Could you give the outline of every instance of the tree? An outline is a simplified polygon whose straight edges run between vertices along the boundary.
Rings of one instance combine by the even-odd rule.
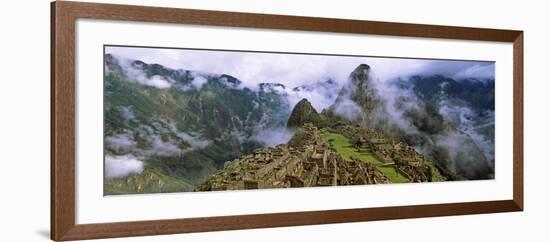
[[[334,146],[334,141],[336,141],[332,138],[330,138],[329,137],[328,142],[331,147]]]
[[[401,157],[395,157],[394,155],[393,159],[394,163],[398,166],[400,166],[404,165],[401,159],[399,158]]]
[[[352,144],[354,148],[356,148],[359,153],[360,151],[360,150],[363,145],[363,141],[358,137],[354,137],[352,140]]]

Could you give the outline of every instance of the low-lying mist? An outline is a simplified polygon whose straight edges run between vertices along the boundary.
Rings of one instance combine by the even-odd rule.
[[[252,139],[261,143],[269,147],[273,147],[280,144],[286,144],[292,137],[294,133],[292,130],[288,129],[285,127],[272,127],[274,128],[270,128],[259,130],[252,136]]]
[[[105,158],[105,176],[110,178],[117,177],[124,177],[134,173],[141,173],[143,170],[143,162],[135,157],[131,155],[117,156],[113,156],[107,155]]]

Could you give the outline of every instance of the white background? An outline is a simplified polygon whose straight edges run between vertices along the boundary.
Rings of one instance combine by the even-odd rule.
[[[155,5],[224,10],[377,20],[503,28],[522,29],[526,31],[525,52],[525,213],[492,214],[345,224],[296,227],[149,237],[111,240],[116,241],[302,241],[392,240],[422,241],[439,240],[451,241],[480,240],[503,241],[532,239],[544,240],[547,236],[544,232],[549,214],[548,176],[546,171],[550,166],[547,160],[548,113],[547,108],[549,86],[547,76],[550,36],[544,23],[550,21],[545,11],[549,8],[524,2],[485,1],[481,3],[474,1],[439,2],[435,1],[379,1],[366,3],[362,1],[271,1],[134,1],[123,2],[138,4],[155,3]],[[49,1],[16,1],[2,7],[0,11],[2,29],[1,48],[2,85],[0,99],[2,114],[0,121],[0,140],[2,196],[0,200],[0,221],[2,225],[1,241],[47,241],[49,232]]]

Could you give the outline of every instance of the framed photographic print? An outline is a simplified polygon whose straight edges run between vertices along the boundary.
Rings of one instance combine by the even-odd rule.
[[[230,12],[71,2],[52,2],[52,69],[51,240],[73,240],[365,221],[517,211],[523,211],[523,31],[518,31]]]

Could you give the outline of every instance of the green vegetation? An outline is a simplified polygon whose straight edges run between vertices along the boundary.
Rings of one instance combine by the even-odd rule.
[[[292,147],[298,147],[304,145],[305,135],[304,129],[298,128],[295,132],[291,139],[287,142],[288,145]]]
[[[304,98],[299,102],[295,105],[289,118],[287,124],[288,127],[293,128],[298,127],[302,127],[306,123],[311,123],[317,126],[320,122],[321,118],[310,102]]]
[[[464,179],[457,176],[451,172],[437,165],[436,165],[432,162],[426,162],[426,164],[430,172],[432,180],[432,182],[438,182],[452,180],[457,180]],[[443,173],[446,175],[443,175],[441,171],[445,171],[447,173]]]
[[[321,135],[324,141],[328,143],[335,148],[338,153],[347,159],[351,159],[351,157],[373,164],[381,164],[381,162],[371,153],[369,148],[363,146],[359,151],[350,143],[348,138],[340,134],[331,132],[325,129],[321,129]]]
[[[390,179],[392,183],[406,183],[410,181],[405,177],[399,173],[397,171],[394,167],[388,166],[378,166],[377,168],[383,173]]]
[[[326,129],[321,129],[321,135],[324,141],[329,144],[343,157],[347,159],[355,158],[371,164],[377,165],[377,168],[389,178],[392,183],[401,183],[410,182],[407,178],[400,174],[393,167],[385,166],[379,166],[382,164],[374,155],[370,150],[369,146],[363,145],[359,150],[356,148],[354,148],[349,139],[344,136],[340,134],[331,132]]]

